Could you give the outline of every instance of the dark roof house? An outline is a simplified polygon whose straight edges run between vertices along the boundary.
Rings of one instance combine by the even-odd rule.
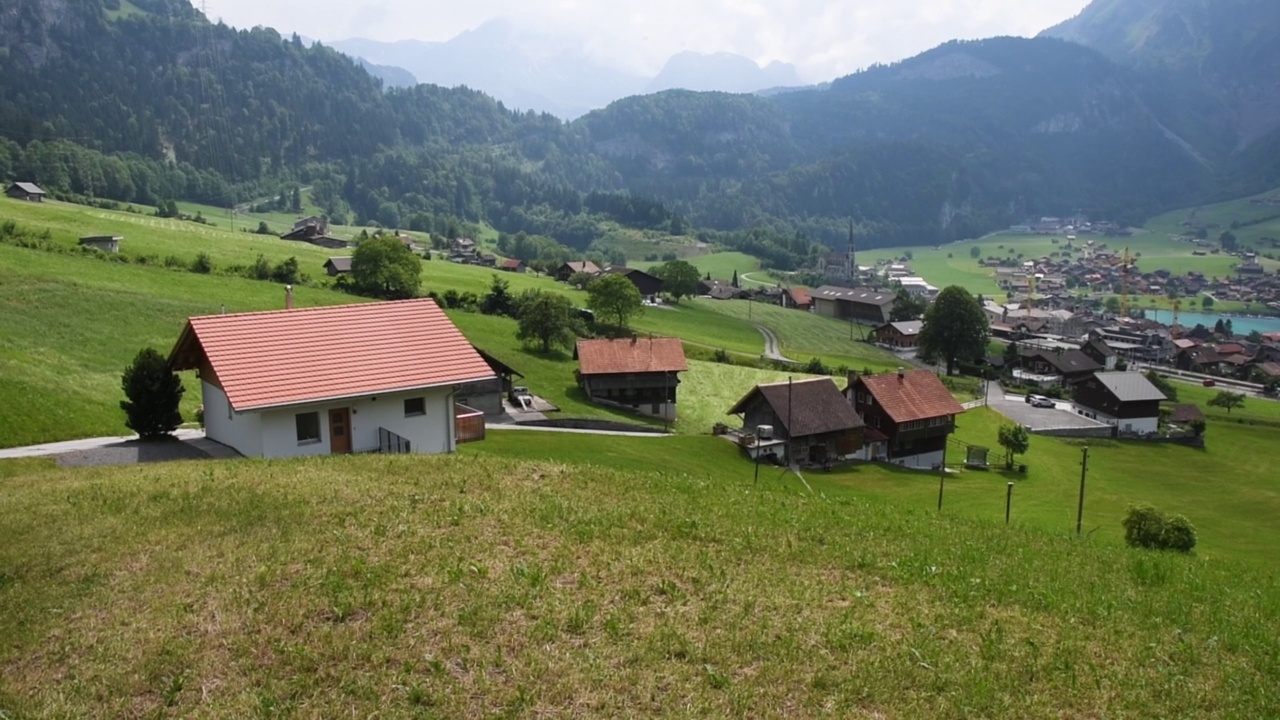
[[[351,272],[351,267],[352,257],[329,257],[323,267],[329,276],[335,276]]]
[[[1073,399],[1079,412],[1085,416],[1113,426],[1122,433],[1143,435],[1158,432],[1159,405],[1168,398],[1140,372],[1099,372],[1075,385]]]
[[[849,404],[833,380],[825,377],[757,385],[727,412],[731,415],[742,415],[745,433],[754,433],[759,426],[773,427],[773,437],[787,442],[783,452],[783,460],[801,463],[821,463],[848,457],[858,452],[864,446],[861,430],[866,425]]]
[[[6,189],[6,195],[12,198],[36,202],[41,202],[46,195],[45,191],[34,183],[24,182],[15,182]]]

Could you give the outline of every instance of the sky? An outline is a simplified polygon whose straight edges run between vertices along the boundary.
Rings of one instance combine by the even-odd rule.
[[[774,60],[796,64],[803,81],[824,81],[879,63],[898,61],[949,40],[1009,35],[1030,36],[1080,12],[1088,0],[644,0],[448,0],[365,0],[353,3],[340,0],[205,0],[208,15],[237,27],[270,26],[281,32],[329,41],[358,37],[387,41],[406,40],[445,41],[494,17],[510,17],[542,32],[552,32],[580,44],[592,58],[604,64],[652,76],[671,55],[681,51],[732,52],[747,56],[764,65]]]

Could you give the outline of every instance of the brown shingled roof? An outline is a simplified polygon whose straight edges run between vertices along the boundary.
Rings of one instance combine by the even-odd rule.
[[[823,377],[790,382],[783,382],[758,385],[738,402],[727,414],[739,414],[745,412],[752,399],[760,394],[773,410],[786,430],[789,437],[796,438],[842,431],[864,427],[864,421],[855,411],[831,378]]]
[[[430,299],[369,303],[289,310],[190,317],[169,359],[175,370],[197,369],[206,357],[234,409],[240,411],[455,384],[494,377],[494,372],[439,307]]]
[[[905,372],[901,375],[894,373],[875,376],[863,376],[858,379],[896,423],[900,423],[949,415],[959,415],[965,411],[934,373],[928,370],[919,369]]]
[[[579,340],[576,347],[575,355],[579,361],[579,370],[582,375],[665,372],[687,371],[688,366],[681,342],[678,338],[623,338],[613,339]]]

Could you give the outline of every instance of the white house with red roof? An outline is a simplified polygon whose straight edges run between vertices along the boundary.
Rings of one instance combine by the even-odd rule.
[[[196,370],[201,380],[206,436],[251,457],[281,457],[374,451],[430,453],[455,451],[459,421],[475,415],[453,401],[460,384],[495,378],[493,370],[431,299],[414,300],[196,317],[189,319],[168,360],[175,370]]]

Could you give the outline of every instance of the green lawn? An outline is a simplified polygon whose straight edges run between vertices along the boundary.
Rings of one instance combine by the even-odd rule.
[[[693,257],[683,258],[696,267],[702,275],[710,274],[712,278],[727,281],[731,280],[735,271],[740,275],[758,271],[760,267],[760,261],[755,257],[738,252],[717,252]],[[647,270],[663,263],[658,262],[630,261],[629,266]]]
[[[57,470],[29,462],[2,472],[6,500],[0,514],[0,710],[12,717],[542,716],[799,717],[1273,717],[1280,709],[1279,585],[1274,575],[1246,564],[1131,551],[1099,537],[1085,542],[925,509],[902,509],[811,477],[815,492],[768,469],[755,483],[752,466],[717,438],[611,439],[595,445],[573,436],[507,431],[452,457],[353,457],[282,461],[184,462],[138,467]],[[910,474],[877,472],[885,481],[915,482]]]
[[[842,365],[860,371],[866,368],[876,371],[894,370],[903,362],[891,353],[862,341],[863,335],[869,332],[869,328],[818,315],[772,305],[739,300],[729,301],[702,300],[711,311],[752,324],[762,325],[771,329],[778,336],[782,354],[802,363],[819,356],[831,368]]]
[[[1255,198],[1274,198],[1280,190],[1274,190],[1254,196],[1211,205],[1178,210],[1153,218],[1146,223],[1146,227],[1155,233],[1168,236],[1192,232],[1190,228],[1181,224],[1186,221],[1194,225],[1204,225],[1208,230],[1208,240],[1215,241],[1225,231],[1230,230],[1235,234],[1242,245],[1252,246],[1260,252],[1275,252],[1277,246],[1263,239],[1280,239],[1280,206],[1253,205],[1250,201]],[[1259,223],[1232,229],[1232,222],[1247,223]]]

